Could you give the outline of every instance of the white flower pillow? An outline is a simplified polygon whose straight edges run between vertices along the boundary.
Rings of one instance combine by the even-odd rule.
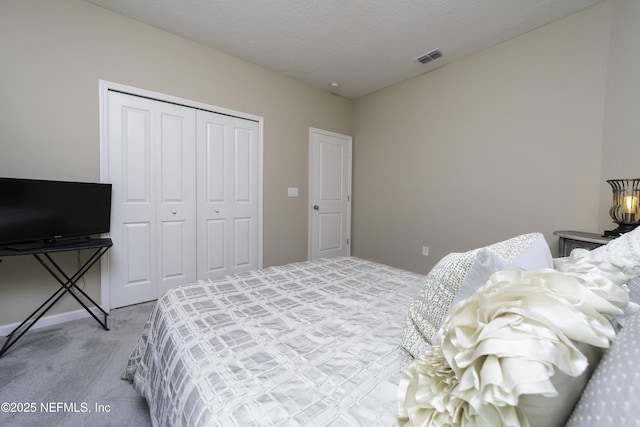
[[[451,253],[439,261],[427,275],[418,294],[410,306],[401,344],[401,351],[403,355],[403,367],[407,366],[413,358],[425,353],[432,343],[434,336],[442,324],[459,292],[466,297],[482,286],[493,272],[508,268],[518,268],[526,270],[553,267],[552,255],[542,233],[528,233],[482,248],[475,249],[464,253]]]

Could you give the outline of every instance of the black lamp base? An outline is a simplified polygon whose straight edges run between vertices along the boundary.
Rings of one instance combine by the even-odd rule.
[[[603,236],[604,237],[618,237],[621,235],[631,231],[635,229],[639,224],[629,224],[619,223],[618,227],[616,229],[612,230],[605,230]]]

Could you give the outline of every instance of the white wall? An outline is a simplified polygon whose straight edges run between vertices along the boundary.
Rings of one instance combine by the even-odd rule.
[[[640,24],[640,0],[615,0],[615,4],[608,74],[604,134],[603,138],[602,167],[603,175],[600,185],[601,195],[599,231],[617,228],[608,213],[612,203],[612,189],[605,181],[609,179],[632,178],[640,178]]]
[[[552,231],[564,229],[598,230],[604,107],[612,13],[612,2],[605,2],[423,75],[357,100],[355,109],[354,144],[353,254],[419,272],[426,272],[446,253],[467,250],[525,232],[542,231],[555,251],[558,244]],[[422,245],[431,247],[428,259],[421,255]]]

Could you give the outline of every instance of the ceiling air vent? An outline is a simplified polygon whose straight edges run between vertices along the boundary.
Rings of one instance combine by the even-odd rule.
[[[432,61],[437,59],[443,56],[443,52],[438,49],[435,49],[415,59],[422,64],[425,64]]]

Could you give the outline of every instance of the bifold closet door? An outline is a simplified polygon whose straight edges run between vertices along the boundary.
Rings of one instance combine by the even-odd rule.
[[[114,243],[109,260],[110,292],[111,308],[157,299],[168,289],[196,279],[196,169],[196,113],[194,109],[116,92],[109,92],[109,155],[109,179],[113,186],[113,197],[111,237]]]
[[[197,148],[198,192],[197,225],[198,279],[211,278],[226,274],[237,273],[258,268],[259,196],[259,125],[255,121],[199,110],[197,114]]]

